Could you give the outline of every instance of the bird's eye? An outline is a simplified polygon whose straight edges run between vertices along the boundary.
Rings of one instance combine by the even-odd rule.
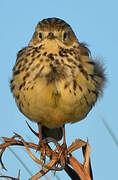
[[[39,33],[39,37],[41,40],[43,36],[41,32]]]
[[[68,36],[68,32],[64,32],[63,36],[63,40],[66,41]]]

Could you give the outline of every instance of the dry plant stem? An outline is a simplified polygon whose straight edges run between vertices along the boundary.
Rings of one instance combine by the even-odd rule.
[[[16,145],[24,146],[22,141],[18,140],[17,140],[13,138],[2,137],[2,138],[5,142],[6,143],[0,144],[0,149],[7,148],[5,147]],[[26,142],[26,145],[27,143],[30,148],[38,150],[38,148],[39,146],[33,143]]]
[[[39,134],[33,130],[27,121],[26,122],[29,128],[34,135],[39,138]]]
[[[80,147],[84,147],[86,144],[87,143],[79,139],[75,139],[75,141],[67,148],[68,154],[70,154],[74,151],[80,148]]]
[[[43,166],[43,165],[42,161],[35,157],[31,151],[30,150],[28,146],[24,140],[20,135],[16,134],[16,136],[20,138],[24,145],[30,157],[37,163]]]
[[[87,140],[87,143],[81,140],[77,139],[72,143],[73,144],[69,146],[68,150],[68,154],[77,149],[81,147],[82,147],[82,149],[84,157],[84,163],[83,165],[80,163],[72,156],[69,157],[68,160],[71,165],[75,170],[78,174],[78,178],[79,180],[79,176],[81,180],[89,180],[89,179],[93,180],[92,169],[91,170],[90,155],[90,147]],[[73,176],[76,175],[75,173]],[[71,172],[72,174],[72,171]]]
[[[9,176],[0,175],[0,178],[2,178],[2,177],[7,179],[16,180],[20,180],[20,169],[18,173],[18,178],[16,178]]]
[[[16,134],[16,136],[20,138],[22,141],[30,157],[37,163],[41,165],[45,168],[49,170],[61,170],[65,167],[57,168],[53,168],[53,166],[49,166],[45,164],[35,156],[33,154],[30,150],[28,146],[24,140],[20,135]],[[54,153],[52,154],[54,158],[56,161],[57,162],[58,160],[58,156]],[[49,142],[50,140],[52,138],[49,138]],[[44,141],[43,139],[42,141]]]
[[[6,143],[4,143],[0,145],[0,149],[2,149],[0,153],[0,162],[3,169],[7,170],[4,165],[2,161],[2,156],[7,147],[10,146],[17,145],[24,146],[23,142],[15,139],[17,136],[16,135],[11,138],[2,137],[5,142]],[[37,150],[39,150],[39,145],[38,145],[31,143],[25,142],[25,145],[29,147],[30,148]],[[53,152],[53,150],[48,146],[46,146],[46,155],[49,157],[51,157]],[[40,152],[43,152],[43,150],[44,149],[40,148]]]
[[[76,179],[75,178],[75,176],[77,180],[92,180],[92,172],[90,162],[90,148],[89,144],[79,139],[76,139],[66,150],[67,154],[66,155],[64,149],[63,144],[61,147],[60,145],[57,141],[51,138],[47,138],[43,140],[41,141],[44,142],[46,145],[46,157],[47,155],[50,159],[50,161],[48,164],[44,164],[36,157],[33,154],[30,150],[29,148],[36,149],[34,150],[39,150],[39,145],[38,145],[24,141],[24,140],[20,135],[16,134],[11,138],[2,137],[5,142],[6,143],[4,143],[0,145],[0,149],[2,149],[1,153],[0,154],[0,161],[2,165],[3,168],[5,168],[3,164],[1,159],[4,152],[6,148],[7,147],[11,145],[16,145],[25,146],[26,149],[31,158],[37,163],[42,165],[43,166],[42,170],[30,178],[31,180],[34,179],[34,180],[40,178],[50,170],[60,170],[65,169],[65,170],[72,180]],[[79,161],[71,155],[71,153],[81,147],[82,147],[84,158],[84,164],[79,163]],[[52,150],[48,144],[49,142],[53,142],[54,143],[56,147],[54,151]],[[44,152],[43,148],[40,148],[40,152]],[[67,165],[70,164],[73,168],[73,169]],[[61,167],[56,167],[57,164],[61,165],[59,166]],[[18,138],[21,140],[16,140],[16,138]]]
[[[55,139],[51,138],[47,138],[42,141],[45,141],[46,143],[53,142],[54,143],[56,147],[52,154],[52,158],[55,157],[53,158],[57,160],[56,164],[59,160],[61,167],[50,167],[50,170],[60,171],[60,170],[64,169],[66,161],[65,154],[63,152],[62,146],[60,146],[60,145]]]
[[[81,180],[91,180],[90,176],[89,175],[85,170],[82,164],[78,161],[77,160],[77,159],[72,156],[69,158],[69,162],[72,167],[73,167],[80,177]]]
[[[2,168],[2,169],[7,170],[4,165],[2,161],[2,156],[5,150],[5,148],[3,148],[0,153],[0,161]]]
[[[68,164],[66,164],[64,169],[67,174],[69,175],[72,180],[81,180],[77,173],[76,174],[76,170],[75,172]]]
[[[36,174],[29,179],[30,180],[36,180],[41,177],[45,175],[49,170],[49,167],[48,169],[44,167],[43,166],[42,170],[41,170]],[[54,166],[57,160],[56,159],[52,159],[47,165],[47,166],[52,167]]]
[[[46,165],[47,164],[42,163],[42,161],[40,160],[35,156],[33,154],[30,150],[28,146],[28,145],[21,136],[15,133],[15,136],[13,137],[19,137],[23,143],[30,157],[37,163],[50,170],[54,170],[59,171],[63,169],[65,164],[65,160],[64,162],[65,158],[63,157],[63,153],[62,156],[60,158],[60,162],[61,166],[60,168],[55,167]],[[44,140],[42,140],[43,143],[43,141],[47,143],[50,142],[54,142],[58,150],[59,149],[61,151],[60,145],[57,143],[57,141],[51,138],[47,138]],[[59,160],[59,158],[58,154],[52,151],[51,156],[55,157],[53,158],[56,159],[56,164]],[[62,159],[64,161],[61,162]]]
[[[85,147],[84,145],[82,148],[83,154],[85,159],[84,160],[84,167],[86,171],[87,171],[91,178],[91,180],[93,180],[93,176],[92,171],[90,160],[90,147],[88,143],[88,141]]]
[[[19,140],[14,139],[12,138],[2,137],[5,142],[6,143],[4,143],[0,145],[0,149],[7,148],[9,146],[19,145],[20,146],[24,146],[23,142]],[[27,142],[25,140],[25,142],[28,146],[30,148],[34,149],[38,151],[39,149],[39,145],[33,143]],[[48,146],[46,146],[46,154],[49,158],[52,154],[53,150]],[[40,152],[43,152],[43,150],[44,149],[40,148]]]
[[[89,165],[89,161],[90,157],[89,159],[90,155],[90,147],[88,143],[88,141],[86,145],[87,146],[82,147],[83,152],[84,156],[84,166],[86,169]]]
[[[14,180],[21,180],[19,178],[15,178],[10,176],[0,176],[0,178],[4,178]]]

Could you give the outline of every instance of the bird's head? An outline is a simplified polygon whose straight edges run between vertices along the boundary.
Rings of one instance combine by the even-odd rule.
[[[68,24],[64,21],[60,19],[56,18],[48,18],[43,20],[38,23],[34,34],[29,44],[31,46],[40,46],[42,42],[49,43],[49,41],[56,41],[57,43],[58,44],[68,46],[72,46],[75,44],[73,43],[78,44],[78,41],[72,29],[69,24]]]

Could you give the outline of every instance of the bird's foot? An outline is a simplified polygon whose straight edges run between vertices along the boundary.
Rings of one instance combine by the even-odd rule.
[[[40,140],[42,141],[39,141],[39,149],[41,153],[40,160],[43,162],[41,163],[45,163],[46,157],[46,148],[47,144],[44,140]]]

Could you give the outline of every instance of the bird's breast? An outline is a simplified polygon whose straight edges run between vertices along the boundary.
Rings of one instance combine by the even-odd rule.
[[[90,110],[92,106],[96,100],[96,94],[91,92],[96,88],[92,81],[89,80],[86,73],[81,68],[80,63],[72,49],[68,50],[58,48],[54,51],[48,51],[42,47],[42,50],[34,48],[36,49],[31,51],[29,57],[27,51],[26,56],[20,60],[19,58],[14,69],[14,76],[12,84],[12,89],[18,106],[22,113],[26,116],[33,121],[40,122],[46,126],[53,128],[58,127],[68,122],[75,122],[80,120],[84,118]],[[20,71],[19,69],[24,62],[24,67]]]

